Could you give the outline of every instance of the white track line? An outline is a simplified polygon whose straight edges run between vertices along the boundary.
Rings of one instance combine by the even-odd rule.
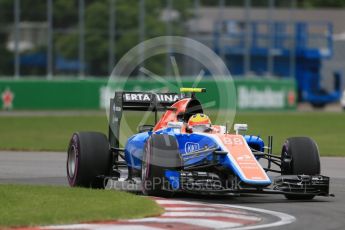
[[[167,207],[166,206],[165,211],[175,212],[176,211],[183,211],[187,212],[192,211],[198,211],[209,212],[226,213],[242,215],[248,215],[248,213],[243,211],[231,209],[226,209],[223,207],[216,208],[206,207],[205,208],[201,207]]]
[[[167,211],[219,211],[219,210],[215,208],[211,208],[205,207],[206,208],[196,207],[168,207],[164,209]]]
[[[285,213],[268,210],[264,209],[248,207],[243,206],[231,205],[222,205],[225,206],[233,208],[237,208],[255,212],[264,213],[273,216],[278,217],[280,220],[276,222],[265,224],[251,226],[247,226],[243,227],[235,228],[232,230],[248,230],[255,229],[268,228],[280,226],[285,225],[292,223],[296,221],[296,219],[295,217]]]
[[[178,200],[155,200],[157,203],[164,206],[166,204],[184,204],[199,205],[208,205],[203,203],[190,202]]]
[[[135,229],[146,230],[161,230],[161,228],[158,228],[140,225],[130,225],[112,224],[76,224],[72,225],[62,225],[50,226],[42,228],[40,229],[65,229],[63,230],[70,229],[76,229],[99,230],[114,230],[112,229],[121,230],[131,230]]]
[[[232,214],[217,212],[213,213],[207,212],[167,212],[162,215],[162,216],[167,217],[209,217],[221,217],[234,218],[242,220],[259,221],[262,219],[254,216],[242,215]]]
[[[215,225],[218,228],[225,228],[227,229],[242,226],[242,224],[240,223],[236,223],[223,221],[211,220],[204,219],[180,218],[144,218],[146,219],[130,220],[130,222],[145,222],[166,223],[181,223],[186,224],[203,227],[214,229],[215,229]]]
[[[227,213],[240,214],[247,214],[246,212],[232,209],[227,209],[220,207],[218,208],[208,207],[204,206],[206,207],[165,207],[165,210],[168,211],[211,211]]]

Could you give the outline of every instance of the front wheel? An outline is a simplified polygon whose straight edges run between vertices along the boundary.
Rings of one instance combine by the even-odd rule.
[[[320,175],[320,160],[318,148],[314,140],[308,137],[293,137],[287,139],[284,144],[282,148],[281,158],[282,162],[281,167],[282,175],[302,175],[300,174],[309,175]],[[287,199],[298,200],[302,199],[305,200],[313,199],[315,195],[307,195],[303,194],[297,195],[286,194],[285,196]]]
[[[108,174],[111,160],[110,156],[109,145],[107,138],[104,134],[96,132],[79,132],[73,134],[68,147],[67,158],[67,175],[68,181],[71,187],[80,187],[103,188],[107,185],[104,177]]]

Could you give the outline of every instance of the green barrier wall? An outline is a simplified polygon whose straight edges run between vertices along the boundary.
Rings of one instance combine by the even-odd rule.
[[[52,81],[40,80],[20,80],[16,81],[4,80],[0,80],[0,92],[4,93],[5,89],[9,89],[14,94],[13,105],[13,109],[95,109],[99,108],[99,90],[102,85],[106,85],[106,81],[90,80],[81,81],[77,80],[70,80],[62,81],[56,80]],[[1,103],[3,103],[2,99]]]
[[[0,103],[1,108],[3,108],[5,95],[12,94],[13,99],[12,104],[13,109],[102,109],[108,101],[107,99],[113,95],[113,90],[109,91],[106,87],[107,81],[95,79],[81,80],[54,80],[50,81],[42,80],[28,80],[0,80],[0,93],[2,97]],[[288,80],[241,79],[235,81],[237,93],[237,108],[240,110],[290,110],[296,108],[296,97],[295,82]],[[207,94],[198,94],[198,98],[204,103],[212,100],[216,103],[211,107],[225,109],[223,104],[219,103],[222,96],[222,92],[227,84],[231,84],[231,81],[225,81],[202,80],[197,86],[207,88]],[[168,81],[172,84],[165,84],[144,79],[145,80],[131,80],[124,82],[120,81],[115,84],[114,90],[123,89],[137,91],[155,89],[159,89],[159,91],[172,91],[173,85],[178,85],[173,81]],[[183,87],[191,87],[195,79],[187,78],[182,81]]]

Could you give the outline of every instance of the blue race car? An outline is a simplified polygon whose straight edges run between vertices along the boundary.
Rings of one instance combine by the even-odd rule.
[[[260,193],[283,194],[289,199],[311,199],[315,196],[329,196],[329,177],[320,175],[320,161],[317,144],[309,137],[294,137],[286,139],[280,155],[272,155],[272,137],[268,137],[268,147],[260,137],[241,134],[248,129],[246,124],[234,124],[234,133],[230,133],[225,126],[211,124],[211,120],[203,111],[200,101],[196,98],[195,93],[207,91],[199,88],[182,88],[180,93],[120,92],[116,92],[114,98],[110,100],[109,131],[108,137],[101,133],[93,132],[78,132],[73,134],[68,147],[67,168],[67,176],[70,186],[76,186],[98,188],[104,188],[109,179],[118,180],[125,169],[128,176],[127,180],[132,182],[134,178],[141,180],[142,193],[149,195],[163,195],[174,192],[239,194],[244,193]],[[155,115],[155,124],[139,126],[139,132],[128,139],[125,148],[120,148],[119,141],[121,119],[124,111],[152,111]],[[258,160],[267,160],[267,168],[261,165]],[[163,114],[158,121],[158,111],[163,111]],[[278,173],[274,178],[269,172]]]

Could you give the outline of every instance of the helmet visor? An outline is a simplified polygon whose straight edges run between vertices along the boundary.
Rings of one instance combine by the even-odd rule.
[[[208,124],[201,124],[199,125],[193,125],[191,128],[193,132],[205,132],[210,130],[210,126],[212,125]]]

